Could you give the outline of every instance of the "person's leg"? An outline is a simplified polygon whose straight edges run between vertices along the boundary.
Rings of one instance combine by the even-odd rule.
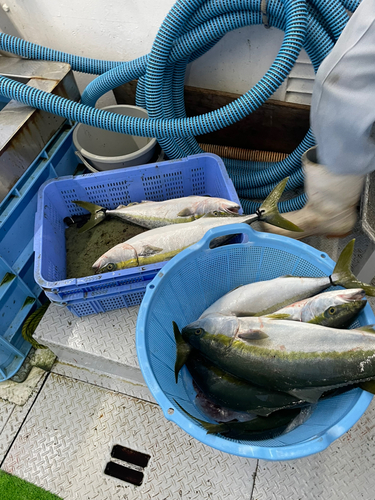
[[[332,51],[320,66],[314,85],[311,109],[311,124],[317,143],[317,148],[313,148],[303,155],[302,161],[305,174],[305,188],[308,199],[306,206],[301,210],[285,214],[285,217],[304,229],[303,233],[292,233],[264,226],[264,230],[286,235],[296,238],[303,238],[313,234],[339,236],[350,232],[357,219],[356,206],[360,198],[365,175],[375,169],[375,0],[363,0],[348,23]]]

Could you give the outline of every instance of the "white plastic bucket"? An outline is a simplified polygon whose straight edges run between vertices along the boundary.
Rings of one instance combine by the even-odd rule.
[[[92,168],[89,169],[98,171],[109,170],[145,164],[152,158],[155,148],[157,142],[155,138],[139,137],[105,130],[83,124],[78,124],[75,128],[73,134],[73,142],[76,149]],[[101,109],[106,111],[129,116],[143,118],[148,118],[148,114],[145,109],[131,105],[112,105]]]

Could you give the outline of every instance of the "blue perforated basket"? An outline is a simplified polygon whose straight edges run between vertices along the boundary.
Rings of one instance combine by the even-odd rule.
[[[240,204],[236,191],[220,157],[208,152],[177,160],[173,160],[78,176],[68,176],[48,181],[41,186],[38,195],[38,207],[35,219],[35,234],[34,239],[35,261],[34,274],[35,282],[40,286],[51,301],[64,305],[78,317],[141,304],[146,287],[166,262],[163,262],[80,278],[66,279],[65,217],[88,213],[73,203],[74,200],[88,201],[112,209],[118,206],[145,200],[159,201],[174,198],[193,195],[207,195],[224,198]]]
[[[268,280],[284,275],[319,277],[331,274],[335,264],[327,255],[301,242],[277,235],[257,232],[241,223],[209,230],[201,241],[185,250],[166,264],[147,288],[138,316],[136,334],[137,355],[142,373],[150,390],[162,409],[166,418],[173,421],[189,434],[204,443],[225,452],[241,456],[271,460],[286,460],[299,458],[321,451],[347,431],[362,415],[372,399],[372,395],[357,388],[336,397],[319,402],[311,417],[303,424],[288,433],[277,438],[261,441],[237,441],[220,436],[207,434],[204,428],[184,414],[175,404],[175,400],[192,415],[200,419],[207,420],[194,404],[195,395],[190,374],[184,366],[176,385],[174,373],[176,349],[172,325],[172,320],[182,327],[198,318],[203,311],[221,296],[238,286],[257,281]],[[222,235],[243,233],[242,243],[210,249],[209,244],[212,239]],[[352,327],[375,323],[375,317],[368,303]]]

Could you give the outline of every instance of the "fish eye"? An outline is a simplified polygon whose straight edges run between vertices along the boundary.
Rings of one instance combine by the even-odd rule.
[[[336,310],[334,307],[330,307],[328,311],[330,315],[331,313],[331,315],[333,314],[337,311]]]
[[[199,329],[196,329],[194,333],[197,335],[200,335],[202,333],[202,329],[201,328],[197,328]]]
[[[213,211],[213,215],[218,216],[219,214],[219,212],[217,211]]]
[[[110,263],[108,264],[107,264],[106,268],[108,271],[112,271],[115,270],[115,266],[116,267],[114,263]]]

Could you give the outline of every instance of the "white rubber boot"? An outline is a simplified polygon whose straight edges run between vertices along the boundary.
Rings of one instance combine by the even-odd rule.
[[[304,232],[294,232],[281,229],[262,223],[262,230],[298,239],[304,238],[313,235],[324,235],[330,237],[341,237],[350,233],[357,220],[357,205],[361,196],[365,177],[353,175],[336,175],[332,173],[323,165],[317,163],[316,146],[303,153],[302,160],[305,177],[305,189],[308,200],[305,206],[300,210],[282,214],[286,218],[301,228]]]

